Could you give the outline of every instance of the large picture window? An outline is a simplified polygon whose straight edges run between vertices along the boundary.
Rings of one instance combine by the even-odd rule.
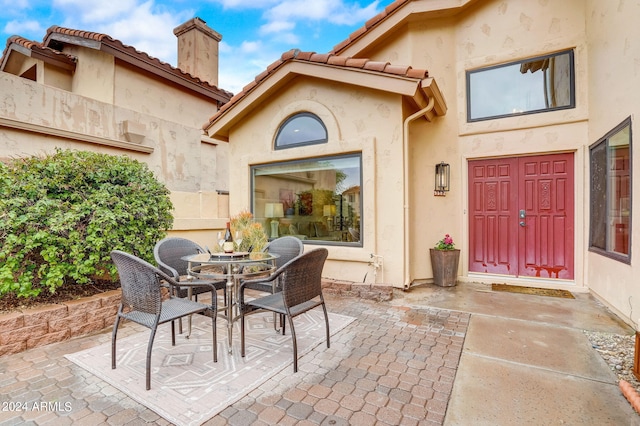
[[[531,58],[520,61],[467,72],[467,118],[469,122],[563,109],[575,108],[574,71],[573,51],[565,51],[551,55]]]
[[[301,239],[305,243],[313,243],[351,245],[361,245],[361,210],[362,206],[361,187],[361,154],[356,154],[345,155],[252,166],[252,212],[257,221],[262,223],[270,238],[291,235]]]
[[[631,184],[632,180],[631,167],[631,119],[629,118],[590,147],[590,195],[591,199],[590,226],[590,250],[595,251],[628,263],[630,262],[631,240]]]

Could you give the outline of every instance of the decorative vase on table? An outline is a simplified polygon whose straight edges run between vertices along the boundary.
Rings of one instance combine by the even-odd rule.
[[[437,243],[435,247],[430,249],[430,255],[433,273],[434,284],[444,287],[455,286],[456,284],[460,253],[460,249],[455,249],[453,240],[448,233],[444,238]]]

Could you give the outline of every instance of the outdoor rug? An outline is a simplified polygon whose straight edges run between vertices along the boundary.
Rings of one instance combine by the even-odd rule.
[[[505,284],[498,284],[494,283],[492,286],[492,291],[497,291],[536,295],[545,296],[557,297],[564,298],[569,298],[573,299],[574,297],[571,292],[565,290],[551,289],[532,287],[517,286]]]
[[[246,358],[240,357],[240,322],[234,323],[233,354],[228,354],[227,322],[223,319],[217,320],[218,334],[218,362],[214,363],[212,358],[211,327],[210,318],[194,314],[191,338],[187,339],[182,335],[176,334],[176,346],[171,346],[170,323],[159,327],[153,346],[151,365],[151,390],[145,390],[145,369],[146,351],[149,334],[149,329],[117,340],[116,370],[111,370],[111,342],[66,356],[69,360],[90,372],[176,425],[200,425],[246,395],[285,368],[290,368],[293,375],[293,352],[290,330],[283,336],[273,329],[273,314],[265,312],[248,316],[246,320]],[[298,344],[299,367],[303,366],[301,357],[319,345],[326,348],[324,316],[321,309],[314,309],[294,319]],[[336,334],[350,324],[355,318],[333,313],[329,313],[330,334]]]

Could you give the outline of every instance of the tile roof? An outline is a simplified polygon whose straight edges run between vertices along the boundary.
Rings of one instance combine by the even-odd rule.
[[[29,40],[17,35],[13,35],[7,40],[5,48],[0,59],[1,69],[4,69],[4,61],[8,56],[9,51],[16,46],[29,50],[29,56],[38,57],[48,62],[54,62],[61,66],[70,70],[74,70],[77,60],[75,56],[67,54],[45,46],[40,43]]]
[[[285,64],[293,61],[313,63],[321,65],[325,65],[348,69],[360,69],[385,75],[421,80],[429,77],[428,71],[424,69],[417,69],[410,66],[393,65],[388,62],[376,61],[364,58],[355,58],[336,55],[332,53],[319,54],[314,52],[303,52],[297,49],[292,49],[282,54],[281,58],[268,66],[266,70],[259,74],[253,81],[248,84],[227,103],[218,110],[204,127],[206,129],[223,114],[232,107]]]
[[[73,43],[73,38],[78,38],[100,42],[102,51],[102,46],[109,47],[105,49],[111,53],[119,53],[122,55],[115,55],[128,62],[141,61],[153,68],[147,70],[164,72],[198,85],[209,90],[217,94],[221,101],[226,102],[233,94],[225,90],[219,88],[193,75],[151,56],[144,52],[138,51],[134,47],[123,44],[120,40],[114,39],[106,34],[72,29],[56,26],[52,26],[48,29],[43,42],[44,45],[49,46],[57,41]]]
[[[87,40],[96,42],[95,48],[111,54],[126,62],[153,73],[163,78],[171,80],[178,84],[189,87],[207,96],[212,97],[217,100],[219,104],[225,104],[234,94],[219,88],[191,74],[162,61],[123,43],[106,34],[72,29],[56,26],[51,26],[47,31],[42,43],[25,39],[19,36],[13,36],[8,39],[3,55],[0,59],[0,64],[3,64],[13,44],[23,47],[51,59],[58,58],[58,62],[63,61],[70,62],[75,66],[76,58],[61,51],[62,43],[87,45],[81,41]]]

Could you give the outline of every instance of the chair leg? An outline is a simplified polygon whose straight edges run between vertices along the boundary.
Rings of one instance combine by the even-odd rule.
[[[172,346],[175,346],[175,321],[171,321],[171,330],[172,342]]]
[[[147,351],[146,362],[146,390],[150,390],[150,377],[151,371],[150,373],[151,356],[153,344],[156,332],[156,329],[152,329],[150,334]],[[172,325],[173,327],[173,322]]]
[[[241,312],[241,320],[240,318],[241,326],[241,357],[245,357],[245,319],[244,312]]]
[[[329,322],[328,315],[325,303],[324,304],[324,300],[321,306],[322,306],[324,314],[326,327],[326,334],[327,348],[330,348],[330,339]]]
[[[285,315],[281,314],[278,316],[280,316],[281,332],[282,335],[285,335]]]
[[[214,363],[217,362],[217,317],[217,312],[213,311],[212,313],[211,311],[212,324],[213,354],[213,359]]]
[[[116,318],[112,334],[112,351],[111,355],[112,361],[112,369],[116,369],[116,342],[117,332],[120,320],[120,316],[116,316]]]
[[[294,374],[298,371],[298,364],[297,347],[297,343],[295,331],[293,323],[293,319],[291,315],[287,315],[288,320],[291,330],[293,349]]]

